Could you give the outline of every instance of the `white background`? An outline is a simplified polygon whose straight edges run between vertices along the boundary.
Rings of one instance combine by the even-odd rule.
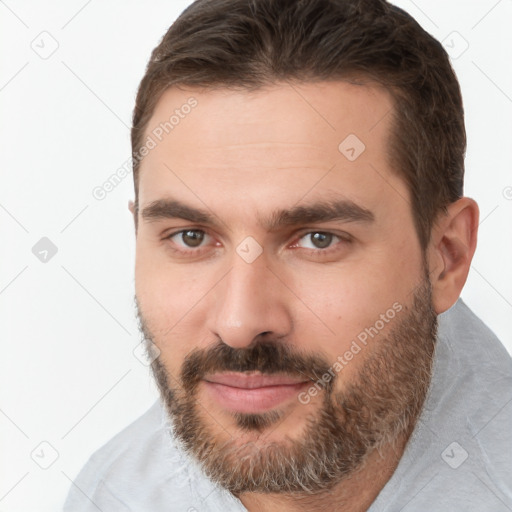
[[[0,394],[0,512],[59,511],[71,481],[94,450],[150,407],[157,395],[148,369],[132,354],[140,339],[135,319],[133,302],[134,232],[127,204],[134,194],[130,175],[102,201],[95,200],[91,193],[124,163],[130,155],[129,130],[136,89],[152,49],[189,1],[68,1],[37,2],[2,0],[0,4],[0,45],[1,163],[0,214],[1,230],[0,299],[2,348]],[[428,32],[452,46],[453,63],[462,86],[468,135],[466,194],[478,200],[481,211],[479,245],[463,298],[512,351],[512,199],[512,72],[510,67],[512,44],[512,1],[401,0],[396,3],[411,13]],[[59,250],[46,264],[35,257],[31,248],[43,237],[48,237]],[[44,60],[30,45],[42,52],[59,43],[56,52]],[[59,458],[46,470],[38,466],[51,464],[55,449]]]

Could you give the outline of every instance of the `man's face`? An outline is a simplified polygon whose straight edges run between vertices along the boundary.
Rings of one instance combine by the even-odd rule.
[[[254,92],[181,90],[169,88],[159,101],[146,133],[157,142],[141,163],[136,265],[136,296],[143,334],[161,350],[153,368],[176,433],[192,454],[201,460],[208,473],[234,492],[321,489],[361,465],[372,449],[406,437],[420,409],[428,384],[436,320],[432,307],[428,275],[414,225],[407,186],[389,166],[387,153],[392,107],[390,95],[380,89],[339,82],[274,86]],[[161,131],[173,114],[172,129]],[[287,472],[294,460],[302,463]]]

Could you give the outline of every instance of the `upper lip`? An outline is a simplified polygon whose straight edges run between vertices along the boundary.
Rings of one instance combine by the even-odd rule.
[[[204,380],[206,381],[238,388],[252,389],[256,388],[283,385],[297,385],[297,384],[309,381],[303,377],[294,377],[282,374],[267,375],[259,373],[255,374],[236,372],[230,373],[220,373],[205,375]]]

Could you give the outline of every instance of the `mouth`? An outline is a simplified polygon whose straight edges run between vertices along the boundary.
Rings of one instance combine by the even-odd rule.
[[[203,380],[207,392],[222,408],[232,412],[249,413],[262,413],[290,401],[297,396],[300,391],[312,382],[302,377],[293,377],[286,375],[266,375],[258,373],[229,372],[207,375]]]

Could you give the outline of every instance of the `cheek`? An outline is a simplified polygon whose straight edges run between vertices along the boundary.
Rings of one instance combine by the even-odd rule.
[[[159,323],[164,322],[169,325],[173,325],[190,310],[194,303],[198,301],[206,286],[204,276],[196,270],[187,265],[173,264],[165,251],[160,247],[153,248],[150,244],[141,240],[137,247],[135,271],[135,288],[140,303],[144,304],[147,313],[159,319]]]
[[[397,262],[395,258],[374,254],[369,265],[365,265],[362,260],[356,264],[329,269],[321,268],[317,271],[308,273],[307,280],[295,276],[294,280],[297,293],[309,311],[304,308],[297,309],[295,313],[296,334],[305,349],[313,350],[319,346],[326,355],[329,364],[334,364],[340,356],[349,363],[344,371],[348,374],[357,369],[364,360],[363,354],[367,354],[369,349],[391,330],[400,318],[400,313],[412,300],[412,291],[419,282],[420,276],[420,260]]]
[[[190,351],[201,342],[200,328],[204,323],[204,319],[198,317],[201,313],[201,308],[197,306],[205,296],[207,288],[204,277],[191,272],[183,266],[177,265],[171,266],[168,261],[159,263],[143,250],[138,248],[135,271],[135,285],[137,298],[141,312],[153,337],[153,341],[161,352],[161,359],[166,368],[174,375],[178,375],[183,360]]]

